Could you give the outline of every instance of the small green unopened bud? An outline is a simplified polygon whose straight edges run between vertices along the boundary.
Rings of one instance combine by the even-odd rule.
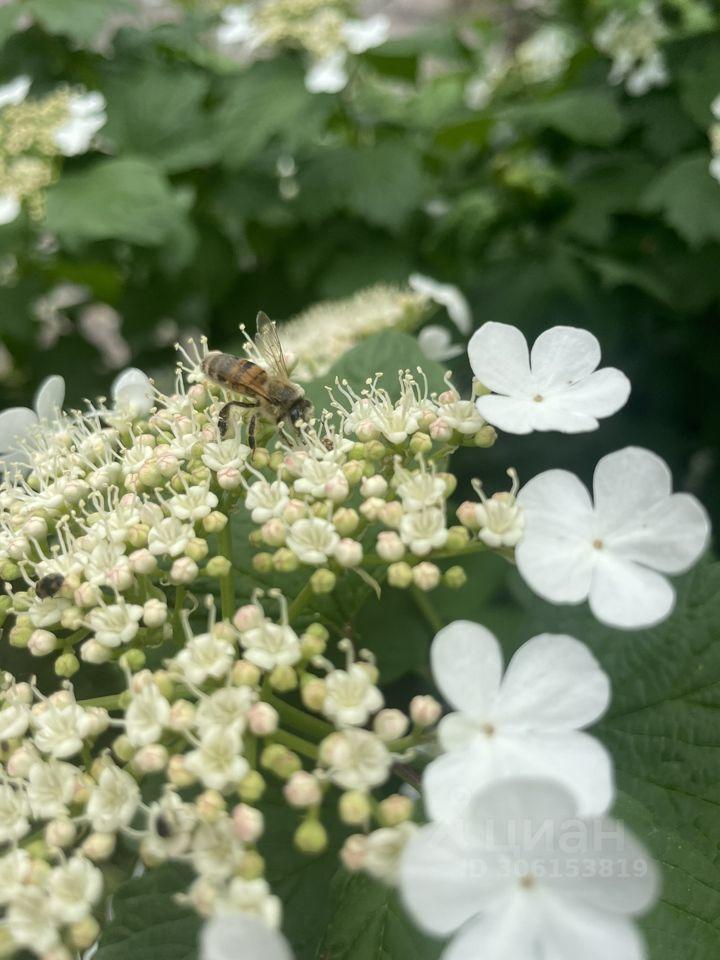
[[[185,549],[185,555],[197,563],[203,561],[209,552],[209,548],[207,542],[201,538],[197,537],[193,537],[188,543]]]
[[[55,662],[54,669],[57,676],[68,678],[74,676],[80,668],[80,663],[77,657],[71,652],[66,652],[58,657]]]
[[[313,818],[305,821],[297,828],[293,838],[296,848],[302,852],[308,854],[320,854],[326,849],[328,841],[327,832],[321,823],[317,820]]]
[[[366,454],[366,444],[357,441],[353,446],[348,455],[348,459],[353,460],[360,460],[365,458]]]
[[[255,547],[261,547],[264,543],[264,539],[261,530],[252,530],[248,536],[249,543]]]
[[[254,880],[263,877],[265,870],[265,862],[262,856],[256,850],[247,850],[244,855],[239,870],[239,875],[246,880]]]
[[[140,549],[147,546],[149,530],[148,524],[138,523],[133,526],[130,529],[127,536],[128,542],[133,548]]]
[[[413,574],[411,566],[403,561],[391,564],[388,568],[387,574],[388,582],[391,586],[402,589],[409,587],[413,580]]]
[[[9,631],[9,642],[11,646],[18,648],[26,648],[33,631],[32,626],[24,626],[16,623]]]
[[[283,547],[275,552],[272,559],[273,565],[275,570],[282,573],[291,573],[299,568],[299,562],[295,554],[289,548]]]
[[[135,754],[135,748],[127,736],[123,734],[115,739],[112,744],[112,750],[118,760],[124,763],[129,762]]]
[[[371,440],[365,444],[365,454],[368,459],[375,461],[380,461],[385,457],[388,451],[386,446],[378,440]]]
[[[360,520],[359,515],[353,508],[340,508],[333,514],[333,524],[338,532],[342,536],[348,536],[354,532],[357,528]]]
[[[211,558],[206,565],[206,572],[209,577],[216,578],[222,578],[228,575],[232,569],[231,561],[226,557],[217,555]]]
[[[288,665],[279,665],[274,668],[269,677],[269,682],[272,688],[277,691],[282,693],[291,691],[297,688],[298,684],[297,674],[293,667]]]
[[[313,574],[310,579],[311,590],[316,594],[327,594],[332,592],[335,587],[337,578],[333,572],[327,569],[318,569]]]
[[[302,654],[305,659],[310,660],[314,657],[323,654],[326,648],[326,640],[306,631],[300,637]]]
[[[260,762],[263,767],[269,770],[279,778],[285,780],[289,779],[293,774],[302,768],[300,758],[292,751],[280,744],[270,744],[262,751]]]
[[[202,522],[203,529],[209,533],[218,533],[224,529],[228,521],[228,517],[224,514],[218,511],[213,511],[204,518]]]
[[[470,543],[470,535],[468,530],[463,526],[454,526],[449,528],[446,546],[447,550],[455,551],[464,549]]]
[[[379,803],[377,810],[377,818],[382,827],[393,827],[407,821],[412,816],[413,808],[413,801],[408,797],[399,794],[395,794],[386,798]]]
[[[233,667],[231,677],[234,684],[238,686],[242,686],[255,687],[260,681],[261,672],[257,666],[245,660],[238,660]]]
[[[416,454],[421,453],[427,453],[431,451],[433,446],[433,442],[429,434],[418,432],[413,435],[410,440],[409,447],[411,451]]]
[[[495,429],[488,424],[487,424],[474,435],[473,440],[475,446],[483,448],[488,448],[494,445],[497,438],[497,433]]]
[[[17,564],[9,560],[6,560],[0,564],[0,579],[7,581],[13,581],[19,579],[20,575],[20,569]]]
[[[261,573],[268,573],[272,571],[273,567],[273,559],[272,555],[266,552],[262,552],[254,555],[252,559],[252,565],[255,571]]]
[[[457,479],[452,473],[443,472],[438,474],[438,477],[444,482],[446,495],[448,497],[452,495],[457,487]]]
[[[268,466],[270,462],[270,455],[267,449],[260,447],[256,447],[251,457],[251,461],[253,466],[259,469],[262,469]]]
[[[345,463],[342,468],[344,474],[347,480],[350,485],[355,485],[360,482],[360,481],[364,475],[364,461],[360,460],[353,460]]]
[[[443,582],[449,587],[453,589],[459,589],[463,587],[467,581],[467,575],[462,567],[458,566],[454,566],[446,570],[443,576]]]
[[[131,672],[136,672],[144,668],[146,661],[146,655],[141,649],[129,649],[120,656],[119,661],[121,667],[126,668]]]
[[[12,604],[12,609],[18,613],[23,613],[28,610],[29,610],[33,603],[33,599],[27,591],[18,591],[13,594],[11,598]]]
[[[262,775],[257,771],[254,770],[247,773],[238,786],[238,793],[240,797],[244,802],[251,803],[257,802],[263,795],[266,788],[266,784]]]
[[[338,805],[339,815],[342,822],[348,825],[357,826],[364,824],[369,820],[372,809],[371,801],[367,794],[358,790],[354,790],[341,794]]]
[[[93,945],[97,939],[100,929],[98,921],[93,916],[88,916],[81,920],[76,922],[71,925],[68,930],[68,935],[71,945],[77,949],[83,951]]]
[[[275,450],[270,456],[269,462],[269,466],[272,471],[277,472],[283,464],[284,459],[285,455],[281,450]]]

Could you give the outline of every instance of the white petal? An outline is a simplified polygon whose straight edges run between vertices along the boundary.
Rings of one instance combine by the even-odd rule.
[[[468,354],[470,363],[476,378],[485,386],[492,391],[514,397],[531,397],[535,395],[534,385],[530,370],[529,355],[526,339],[519,329],[510,325],[490,321],[481,326],[473,335],[468,345]]]
[[[459,712],[452,712],[443,717],[438,726],[438,740],[444,752],[463,751],[470,747],[482,734],[482,730],[479,726],[478,721],[471,718],[468,714]]]
[[[344,51],[339,51],[322,60],[315,61],[307,71],[305,75],[305,86],[310,93],[336,93],[344,89],[348,81],[348,75],[345,67],[346,56]]]
[[[263,922],[250,915],[238,914],[215,916],[204,925],[201,935],[200,960],[238,960],[242,957],[247,957],[253,960],[292,960],[292,954],[287,942],[279,932],[266,926]]]
[[[651,507],[645,514],[638,516],[635,526],[631,521],[625,529],[605,538],[606,545],[614,555],[637,562],[664,573],[680,574],[693,565],[707,548],[711,532],[711,523],[705,508],[694,496],[684,493],[677,493]]]
[[[16,450],[17,441],[22,439],[38,422],[37,416],[33,411],[26,408],[16,407],[7,409],[0,414],[0,459],[4,455]]]
[[[129,386],[136,386],[149,387],[150,383],[149,379],[145,373],[137,368],[127,368],[119,373],[115,379],[111,387],[111,395],[113,399],[117,397],[117,392]]]
[[[542,825],[549,822],[563,823],[577,817],[577,802],[572,793],[560,783],[546,779],[526,778],[508,778],[486,789],[473,798],[468,808],[465,820],[465,834],[479,846],[492,847],[505,842],[507,847],[523,851],[522,841],[525,836],[534,836]],[[510,829],[518,825],[528,826],[529,832]],[[510,844],[504,839],[509,838]]]
[[[428,297],[435,302],[445,307],[450,318],[455,324],[461,333],[468,334],[472,328],[472,314],[467,300],[458,287],[450,284],[441,283],[431,278],[415,272],[409,278],[408,282],[411,289]]]
[[[628,399],[631,391],[630,380],[619,370],[607,367],[595,372],[583,380],[553,394],[551,399],[556,406],[569,412],[579,413],[596,418],[602,418],[612,415],[624,406]]]
[[[363,20],[347,20],[342,26],[342,34],[349,51],[356,54],[362,53],[367,50],[381,45],[388,39],[390,28],[390,19],[381,13]]]
[[[422,786],[422,796],[427,813],[431,820],[441,823],[454,824],[461,823],[470,803],[478,792],[490,786],[503,777],[503,771],[498,762],[497,750],[488,741],[482,749],[474,749],[443,754],[431,762],[423,771]]]
[[[17,197],[10,193],[0,194],[0,225],[12,222],[18,217],[21,209],[21,203]]]
[[[431,646],[431,663],[433,676],[439,689],[452,706],[482,720],[486,717],[498,693],[503,667],[502,655],[498,641],[491,632],[481,625],[468,621],[455,621],[442,629],[436,636]]]
[[[715,118],[720,121],[720,95],[718,95],[713,101],[711,105],[711,110]]]
[[[585,907],[570,900],[549,899],[545,905],[542,939],[543,947],[543,960],[591,960],[645,960],[647,955],[643,939],[639,931],[630,919]]]
[[[63,377],[58,375],[51,375],[41,383],[36,393],[34,401],[34,407],[40,422],[50,422],[56,420],[64,402],[65,392],[65,382]]]
[[[499,395],[486,395],[478,398],[475,403],[478,411],[487,422],[504,432],[523,435],[531,433],[535,429],[534,412],[534,404],[531,398],[516,398]]]
[[[486,903],[493,899],[502,883],[493,870],[485,875],[470,869],[472,853],[462,837],[453,829],[435,824],[430,824],[421,828],[412,836],[403,853],[400,868],[400,886],[403,899],[410,913],[424,930],[439,936],[447,936],[478,913]]]
[[[531,354],[531,366],[536,392],[545,395],[565,388],[588,376],[597,368],[601,357],[600,345],[596,337],[588,331],[568,326],[556,326],[543,332],[534,343]]]
[[[650,451],[639,447],[628,447],[604,456],[596,466],[593,483],[596,514],[600,523],[600,533],[604,536],[628,525],[634,525],[637,518],[655,505],[667,499],[672,491],[672,477],[669,468],[663,459]]]
[[[543,634],[533,638],[519,648],[511,660],[502,683],[495,716],[501,725],[512,724],[514,729],[553,732],[578,730],[597,720],[606,710],[610,702],[610,681],[590,650],[576,639],[563,635]]]
[[[30,77],[26,75],[21,75],[4,85],[0,86],[0,108],[9,105],[16,105],[24,101],[29,91],[32,82]]]
[[[516,890],[494,909],[488,911],[466,925],[453,939],[442,955],[441,960],[538,960],[537,941],[538,924],[537,905],[533,899]],[[542,960],[556,960],[551,956],[542,954]]]
[[[599,423],[595,416],[580,408],[575,409],[565,402],[565,394],[554,394],[539,400],[528,400],[532,429],[543,432],[554,431],[571,434],[591,431],[598,429]]]
[[[660,574],[634,563],[615,556],[611,550],[599,550],[590,588],[589,601],[592,612],[599,620],[609,625],[626,629],[636,629],[653,626],[667,618],[674,607],[675,591],[666,578]]]
[[[428,325],[419,332],[417,338],[419,346],[426,357],[441,362],[459,355],[465,351],[461,344],[453,344],[450,332],[446,329],[438,325]]]
[[[535,593],[552,603],[565,604],[579,604],[588,597],[592,581],[595,559],[591,545],[582,540],[569,537],[552,539],[547,536],[526,534],[516,548],[515,557],[519,573]]]

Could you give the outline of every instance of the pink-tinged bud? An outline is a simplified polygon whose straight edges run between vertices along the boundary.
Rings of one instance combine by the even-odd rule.
[[[270,704],[261,701],[252,705],[249,710],[247,715],[248,725],[251,731],[254,735],[264,737],[273,734],[277,729],[279,720],[279,716],[277,712]]]
[[[322,799],[322,788],[316,777],[306,771],[301,770],[294,773],[283,787],[283,793],[288,803],[295,808],[303,809],[318,805]]]
[[[129,556],[129,563],[133,571],[141,575],[149,575],[155,572],[157,568],[157,559],[149,550],[143,548],[132,552]]]
[[[110,722],[110,716],[106,709],[99,707],[90,707],[85,710],[85,720],[88,726],[88,734],[91,736],[99,736],[107,730]]]
[[[74,603],[81,608],[89,608],[98,605],[100,601],[101,591],[99,587],[88,583],[82,583],[74,592]]]
[[[233,825],[235,833],[243,843],[254,844],[263,835],[264,829],[264,817],[259,809],[244,803],[235,806],[232,812]]]
[[[200,383],[195,383],[187,391],[187,395],[196,409],[202,409],[209,401],[209,396],[204,385]]]
[[[363,462],[354,460],[345,463],[342,468],[343,474],[350,485],[354,485],[360,482],[364,475],[364,471],[365,467]]]
[[[439,702],[431,696],[426,695],[424,696],[415,696],[410,703],[410,715],[414,724],[423,729],[434,726],[440,718],[442,712],[442,708]]]
[[[407,716],[398,709],[387,708],[380,711],[374,719],[373,724],[374,731],[384,742],[388,743],[401,738],[406,734],[409,726],[409,721]]]
[[[133,765],[140,773],[145,774],[156,773],[164,770],[168,762],[168,751],[162,744],[150,744],[140,749],[135,755],[133,759]]]
[[[151,598],[144,604],[143,611],[143,620],[146,626],[150,628],[156,628],[161,626],[166,622],[168,613],[167,606],[164,602],[156,598]]]
[[[357,529],[359,522],[359,514],[352,508],[348,508],[344,507],[337,510],[333,515],[333,524],[340,535],[344,537],[350,535]]]
[[[285,545],[287,529],[285,524],[281,519],[276,517],[269,520],[264,523],[261,529],[262,538],[265,543],[273,547],[279,547]]]
[[[199,569],[197,563],[189,557],[182,557],[173,562],[170,572],[170,580],[176,584],[188,584],[193,582],[197,577],[199,573]]]
[[[172,704],[169,720],[169,725],[171,729],[178,731],[182,731],[190,729],[194,722],[196,711],[195,706],[190,702],[184,699],[179,699]]]
[[[96,665],[102,664],[108,662],[111,658],[112,654],[112,650],[104,646],[93,638],[90,638],[81,645],[80,650],[80,659],[84,662]]]
[[[433,441],[438,442],[448,442],[452,437],[454,432],[452,426],[444,420],[441,416],[432,422],[429,427],[429,434]]]
[[[228,517],[223,513],[219,511],[213,511],[203,519],[202,524],[204,530],[209,533],[219,533],[224,529],[228,522]]]
[[[471,530],[478,530],[480,526],[477,515],[478,504],[471,501],[464,501],[457,509],[456,514],[458,519],[463,526]]]
[[[58,818],[47,823],[44,834],[45,840],[49,847],[62,849],[68,847],[73,844],[77,835],[77,831],[75,826],[72,821],[66,818]]]
[[[262,610],[255,604],[247,604],[242,606],[238,609],[233,617],[233,624],[238,631],[242,632],[259,627],[264,620],[264,615]]]
[[[220,487],[225,490],[231,490],[237,488],[242,483],[242,472],[236,466],[226,466],[220,468],[217,472],[217,480]]]
[[[419,589],[426,592],[434,589],[439,585],[441,577],[441,572],[437,565],[427,561],[423,561],[413,568],[413,581]]]
[[[7,761],[6,768],[7,772],[11,777],[26,778],[32,765],[37,762],[38,756],[34,749],[27,746],[21,746],[11,754]]]
[[[177,457],[168,449],[161,452],[157,449],[156,456],[157,467],[162,477],[169,478],[175,475],[179,469],[179,462]]]
[[[398,794],[393,794],[382,801],[378,804],[377,813],[378,820],[383,827],[394,827],[409,820],[412,815],[414,804],[412,798]]]
[[[170,783],[179,788],[187,787],[196,782],[196,776],[187,769],[184,755],[174,755],[170,757],[167,768],[167,777]]]
[[[391,501],[383,504],[379,511],[378,517],[386,526],[395,528],[399,527],[404,513],[402,505],[399,501]]]
[[[362,791],[358,790],[354,790],[343,793],[340,797],[338,805],[339,816],[342,822],[348,825],[355,826],[359,826],[368,823],[372,812],[372,802],[370,797]]]
[[[242,659],[237,661],[233,666],[231,675],[233,683],[237,686],[243,686],[254,687],[259,684],[261,677],[261,671],[257,666],[245,660]]]
[[[350,538],[344,538],[340,540],[335,549],[334,555],[336,560],[342,567],[351,568],[358,566],[361,562],[363,557],[362,545],[357,541]]]
[[[195,806],[200,820],[206,823],[216,822],[225,811],[227,805],[225,799],[219,791],[212,789],[207,789],[200,794],[195,800]]]
[[[23,533],[26,537],[41,540],[46,538],[48,530],[47,523],[42,517],[31,517],[23,526]]]
[[[301,691],[301,700],[306,708],[315,712],[319,712],[322,710],[327,694],[325,682],[319,678],[315,678],[303,684]]]
[[[405,547],[397,533],[393,531],[383,531],[378,534],[376,545],[376,550],[381,559],[389,563],[396,562],[402,559],[405,553]]]
[[[367,840],[366,836],[359,834],[354,834],[346,839],[340,851],[340,858],[346,869],[350,872],[357,872],[363,868],[367,854]]]
[[[368,477],[363,477],[360,488],[361,494],[364,498],[375,497],[383,498],[387,492],[388,484],[384,477],[379,474]]]
[[[114,834],[96,832],[89,835],[83,843],[81,849],[83,853],[86,857],[94,862],[102,862],[107,860],[111,856],[114,851],[116,843],[116,838]]]
[[[348,480],[344,474],[339,474],[328,481],[324,486],[325,496],[335,503],[339,503],[346,499],[349,495],[350,488]]]
[[[454,388],[449,388],[438,395],[437,402],[442,405],[456,403],[460,398],[459,394]]]
[[[30,636],[27,645],[29,652],[34,656],[38,657],[47,655],[55,650],[57,646],[57,638],[54,634],[47,630],[41,629],[35,629]]]
[[[356,437],[359,441],[364,443],[375,439],[379,436],[380,432],[374,421],[368,420],[359,422],[355,430]]]
[[[376,521],[380,515],[380,511],[386,506],[386,502],[382,499],[377,497],[369,497],[360,505],[359,510],[362,515],[369,521]]]
[[[287,524],[291,524],[307,516],[307,509],[305,504],[300,499],[291,499],[284,509],[282,514],[282,518]]]

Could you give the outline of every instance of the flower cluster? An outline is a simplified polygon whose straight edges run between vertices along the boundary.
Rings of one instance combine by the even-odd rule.
[[[709,131],[709,135],[712,153],[712,158],[710,164],[710,172],[713,177],[720,182],[720,95],[712,102],[711,109],[714,117],[717,122],[712,124]]]
[[[479,479],[474,485],[479,500],[450,505],[457,483],[447,457],[461,445],[477,452],[497,441],[496,428],[512,431],[593,429],[627,400],[630,387],[620,371],[599,367],[599,345],[587,332],[561,326],[542,334],[531,351],[516,329],[490,322],[474,334],[468,355],[477,378],[472,399],[463,399],[446,376],[445,389],[433,391],[421,371],[400,370],[393,384],[371,375],[360,388],[342,380],[330,386],[326,411],[298,427],[222,415],[233,395],[207,378],[207,343],[185,345],[172,394],[160,393],[139,369],[120,373],[110,393],[81,411],[63,412],[64,382],[53,376],[41,387],[33,410],[18,408],[0,414],[4,478],[0,487],[0,616],[6,640],[32,665],[26,676],[3,675],[0,693],[0,888],[8,949],[29,949],[45,960],[64,960],[94,944],[107,909],[110,867],[129,860],[149,868],[172,859],[192,866],[193,879],[181,899],[208,921],[202,940],[207,960],[227,960],[235,935],[258,958],[288,957],[281,935],[282,903],[268,882],[264,842],[267,818],[278,801],[292,809],[294,846],[309,856],[326,850],[331,820],[348,829],[339,855],[345,866],[399,887],[418,924],[443,937],[463,927],[451,949],[492,956],[510,915],[518,917],[516,953],[546,953],[554,929],[567,940],[587,927],[587,952],[611,942],[621,955],[643,956],[631,918],[654,901],[655,867],[632,838],[623,837],[634,867],[620,874],[621,850],[608,844],[578,867],[589,886],[583,903],[546,883],[562,835],[530,862],[525,836],[508,836],[509,824],[564,823],[571,817],[606,837],[615,827],[603,819],[614,797],[611,759],[586,729],[609,705],[609,680],[588,650],[573,637],[541,634],[517,651],[504,674],[499,644],[482,625],[460,622],[440,630],[431,649],[434,681],[452,710],[446,717],[434,696],[416,695],[404,710],[385,702],[377,661],[327,609],[347,591],[411,589],[421,605],[430,591],[461,587],[467,580],[462,558],[489,549],[515,561],[531,588],[557,603],[588,601],[597,617],[630,629],[668,616],[675,596],[667,578],[694,563],[708,541],[708,519],[694,497],[672,493],[668,468],[650,452],[628,447],[599,461],[593,499],[574,475],[552,470],[521,485],[511,468],[511,489],[487,496]],[[620,906],[609,909],[603,886],[591,883],[600,861],[612,864],[604,879],[628,888]],[[429,825],[419,828],[415,794],[401,790],[401,779],[422,787]],[[478,889],[467,882],[469,857],[488,875]],[[100,664],[113,685],[101,695],[95,686]],[[489,882],[496,894],[486,902],[478,892]]]
[[[250,61],[270,51],[286,47],[302,49],[307,55],[309,61],[304,83],[310,92],[337,93],[348,83],[348,58],[350,54],[360,54],[385,42],[389,36],[390,22],[385,15],[379,14],[363,19],[351,19],[347,13],[347,4],[333,0],[255,0],[249,3],[227,6],[221,12],[222,24],[216,32],[219,45],[237,53],[243,60]]]
[[[642,96],[655,87],[662,87],[668,83],[669,76],[664,55],[659,45],[668,35],[668,30],[661,16],[656,0],[644,0],[635,12],[612,11],[595,32],[594,41],[598,49],[612,59],[612,66],[609,77],[610,82],[614,84],[624,83],[627,92],[634,96]]]
[[[27,100],[32,81],[26,76],[21,76],[0,88],[0,224],[15,221],[24,203],[31,217],[41,219],[44,209],[44,190],[56,177],[58,156],[73,156],[86,152],[94,136],[105,123],[104,100],[99,93],[85,93],[62,88],[41,98]]]

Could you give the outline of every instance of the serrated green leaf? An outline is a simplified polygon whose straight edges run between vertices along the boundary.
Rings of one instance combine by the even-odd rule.
[[[660,212],[665,218],[689,244],[696,246],[706,241],[720,240],[720,185],[709,173],[710,152],[705,153],[694,153],[675,160],[649,186],[641,201],[644,210]]]
[[[331,893],[331,918],[316,957],[336,960],[435,960],[440,954],[443,944],[423,936],[406,916],[395,891],[363,874],[350,874],[340,870],[333,882]]]
[[[192,871],[188,868],[172,864],[149,870],[144,876],[125,882],[112,896],[112,919],[104,924],[95,960],[194,960],[197,956],[197,935],[202,921],[192,910],[177,903],[174,895],[187,889],[192,879]]]

